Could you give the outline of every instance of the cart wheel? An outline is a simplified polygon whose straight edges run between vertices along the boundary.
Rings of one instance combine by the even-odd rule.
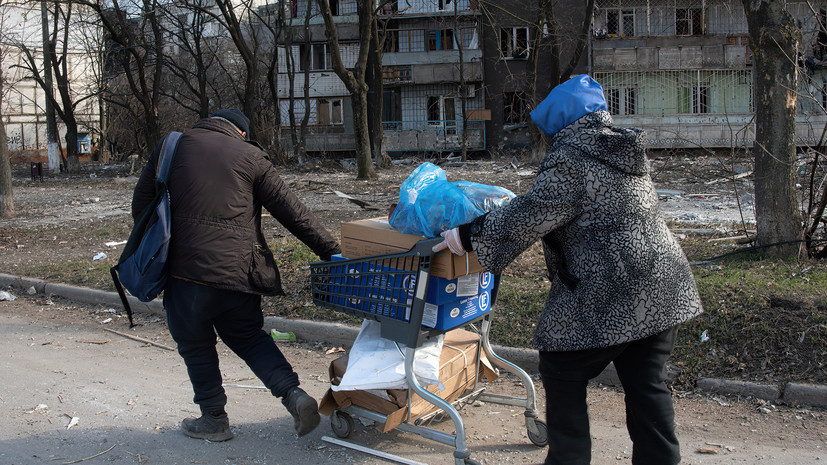
[[[477,461],[469,458],[465,458],[467,459],[464,459],[464,464],[467,465],[481,465],[480,462]]]
[[[341,438],[346,438],[351,435],[355,428],[355,423],[352,417],[349,413],[337,410],[330,416],[331,426],[334,433]]]
[[[534,419],[535,425],[538,431],[536,435],[532,433],[532,429],[527,429],[528,436],[530,441],[535,445],[539,447],[543,447],[548,445],[548,431],[546,423],[540,420]]]

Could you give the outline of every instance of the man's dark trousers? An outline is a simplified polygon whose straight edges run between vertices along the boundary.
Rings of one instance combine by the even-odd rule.
[[[263,315],[261,309],[261,296],[237,291],[223,290],[169,277],[164,292],[164,301],[170,333],[177,345],[179,353],[184,359],[194,391],[194,402],[200,406],[202,413],[223,412],[227,399],[222,383],[216,344],[216,332],[227,346],[247,363],[254,373],[275,396],[282,397],[292,388],[299,385],[298,376],[268,333],[263,330]]]
[[[588,380],[598,376],[612,360],[625,392],[627,427],[633,443],[633,465],[673,465],[680,462],[679,444],[674,431],[674,410],[670,391],[666,384],[666,363],[673,349],[677,331],[677,326],[643,339],[605,348],[565,352],[540,352],[540,371],[546,393],[549,452],[545,465],[582,465],[591,463],[591,442],[586,397]]]

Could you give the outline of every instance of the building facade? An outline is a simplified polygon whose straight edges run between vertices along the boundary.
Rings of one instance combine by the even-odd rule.
[[[740,0],[604,0],[595,11],[593,38],[591,42],[590,72],[603,86],[609,109],[618,125],[640,127],[647,130],[650,146],[654,148],[714,148],[751,147],[754,139],[753,71],[746,16]],[[823,65],[825,36],[821,31],[825,24],[827,3],[820,1],[787,1],[787,8],[801,31],[803,40],[799,57],[793,57],[801,66],[796,127],[799,146],[816,145],[827,122],[825,83],[827,78]]]
[[[2,98],[2,115],[8,137],[8,145],[13,161],[49,161],[49,169],[56,170],[58,160],[47,158],[46,94],[32,77],[23,47],[28,49],[41,70],[43,63],[43,46],[40,2],[26,2],[10,6],[4,4],[2,12],[3,20],[1,37],[3,89]],[[101,34],[82,14],[75,12],[75,21],[66,37],[66,69],[72,97],[76,103],[74,110],[78,125],[78,150],[81,155],[91,155],[93,144],[97,139],[100,119],[100,108],[98,99],[91,96],[96,94],[100,75],[99,58],[90,51],[90,45]],[[65,153],[65,125],[57,118],[59,144]],[[62,44],[58,45],[58,53],[61,53]]]

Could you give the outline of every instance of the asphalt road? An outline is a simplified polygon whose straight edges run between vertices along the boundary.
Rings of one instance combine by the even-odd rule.
[[[295,436],[288,412],[267,391],[249,388],[227,387],[230,399],[227,408],[236,438],[222,444],[186,438],[179,430],[180,419],[197,413],[184,366],[177,353],[106,332],[107,327],[172,347],[162,319],[143,315],[144,325],[129,331],[124,317],[107,311],[105,306],[83,305],[57,299],[53,302],[40,295],[0,303],[0,465],[57,464],[314,464],[318,463],[378,465],[391,462],[325,442],[323,436],[334,437],[326,418],[312,434],[300,439]],[[687,394],[676,397],[678,432],[683,448],[684,464],[827,464],[827,416],[823,410],[793,409],[745,401]],[[462,410],[471,457],[485,464],[516,463],[541,463],[547,452],[528,443],[520,409],[487,403]],[[622,393],[598,386],[590,390],[589,398],[593,421],[594,464],[631,464],[631,444],[625,432]],[[399,430],[380,435],[375,429],[357,422],[356,432],[347,440],[425,464],[452,464],[452,448]],[[319,399],[327,388],[327,365],[337,354],[327,354],[324,344],[292,343],[281,347],[298,372],[304,389]],[[261,385],[247,367],[224,346],[220,346],[225,383],[250,386]],[[510,395],[525,391],[514,379],[507,376],[489,386],[489,392]],[[435,429],[452,432],[451,421],[435,424]]]

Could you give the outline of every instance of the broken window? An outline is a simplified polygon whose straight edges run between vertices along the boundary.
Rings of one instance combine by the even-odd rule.
[[[332,101],[331,112],[331,123],[334,125],[341,125],[343,122],[343,118],[342,99],[337,99]]]
[[[521,59],[527,59],[529,46],[528,39],[528,28],[524,27],[516,27],[512,28],[501,28],[500,41],[501,53],[504,58]]]
[[[338,0],[329,0],[329,5],[331,13],[334,17],[339,15],[339,4]]]
[[[440,101],[439,97],[433,96],[429,96],[427,100],[427,117],[429,125],[439,125],[441,124],[439,107]]]
[[[396,130],[401,130],[402,119],[401,88],[385,88],[383,91],[383,109],[382,116],[383,126],[385,129]]]
[[[299,51],[300,56],[299,61],[299,69],[303,71],[307,68],[307,64],[306,60],[310,60],[311,65],[310,70],[323,70],[328,69],[327,65],[330,61],[328,57],[329,55],[327,52],[326,44],[311,44],[309,51],[310,51],[310,57],[305,57],[308,50],[306,44],[299,44]]]
[[[613,36],[618,36],[620,32],[620,18],[618,10],[613,9],[611,10],[607,10],[606,15],[606,31],[608,35]]]
[[[504,124],[514,124],[525,123],[528,115],[526,101],[526,97],[524,92],[503,92],[503,120]]]
[[[317,99],[317,124],[322,126],[326,126],[330,124],[330,102],[326,99]]]
[[[316,103],[316,124],[320,126],[341,125],[343,120],[342,117],[342,99],[318,99]]]
[[[701,8],[676,8],[676,18],[675,25],[676,35],[682,36],[703,35],[703,16]]]
[[[678,113],[709,113],[709,86],[693,86],[691,87],[683,87],[679,89],[678,99]]]
[[[634,10],[630,9],[624,9],[621,14],[622,20],[622,25],[623,37],[630,37],[635,36],[635,15]]]
[[[454,98],[443,98],[441,102],[442,106],[442,116],[446,129],[446,135],[457,135],[456,107]]]
[[[635,32],[635,9],[606,9],[605,25],[599,33],[615,37],[631,37],[637,35]]]
[[[426,43],[427,47],[427,51],[446,50],[454,48],[454,40],[453,35],[454,31],[451,29],[443,29],[441,30],[427,30],[427,37],[428,39]]]

